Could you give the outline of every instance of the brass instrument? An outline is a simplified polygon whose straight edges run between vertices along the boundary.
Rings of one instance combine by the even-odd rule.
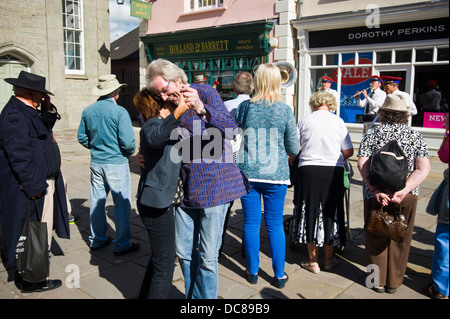
[[[359,91],[352,96],[346,99],[347,102],[353,98],[357,97],[363,90]],[[364,90],[368,91],[367,90],[371,89],[370,85],[368,88],[364,89]]]
[[[278,67],[280,71],[281,75],[281,86],[282,88],[286,88],[294,84],[297,79],[297,72],[295,68],[291,63],[282,61],[280,61],[273,64]]]

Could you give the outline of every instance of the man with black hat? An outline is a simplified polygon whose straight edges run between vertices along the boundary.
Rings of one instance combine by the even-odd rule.
[[[2,183],[0,190],[0,220],[9,262],[15,262],[16,256],[16,247],[23,228],[26,214],[27,203],[32,200],[36,200],[39,212],[34,209],[35,205],[30,205],[30,213],[31,219],[40,220],[47,223],[49,231],[48,236],[51,240],[51,233],[54,227],[59,237],[64,238],[69,238],[68,212],[63,179],[60,170],[60,156],[59,149],[52,135],[52,129],[59,116],[55,108],[51,103],[50,98],[53,94],[45,89],[46,78],[25,71],[21,71],[17,79],[13,78],[4,79],[7,83],[12,84],[15,95],[10,98],[0,115],[0,179]],[[61,280],[51,280],[44,278],[37,282],[29,282],[18,277],[22,292],[35,292],[51,290],[62,285]],[[49,200],[53,201],[55,197],[55,201],[51,211],[43,211],[44,203]],[[54,186],[54,196],[45,196],[49,190],[49,182]]]
[[[111,243],[112,239],[106,234],[108,228],[105,210],[106,199],[110,190],[112,195],[114,204],[114,221],[116,228],[114,255],[118,256],[137,251],[140,247],[139,243],[131,242],[131,234],[129,222],[129,216],[131,208],[131,181],[128,157],[135,152],[135,136],[130,117],[126,109],[116,103],[119,97],[120,89],[126,85],[118,82],[115,75],[109,74],[100,77],[98,85],[93,88],[92,95],[99,97],[97,101],[83,110],[78,132],[78,142],[91,151],[91,185],[90,208],[90,222],[91,226],[90,247],[91,251],[97,250]]]

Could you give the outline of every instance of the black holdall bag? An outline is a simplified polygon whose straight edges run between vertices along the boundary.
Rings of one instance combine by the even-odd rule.
[[[368,178],[371,184],[378,187],[384,192],[390,192],[392,193],[405,188],[408,171],[408,161],[403,151],[395,139],[385,145],[376,153],[372,157],[370,163],[370,172]]]
[[[47,223],[33,220],[30,219],[30,200],[27,201],[27,214],[23,230],[16,248],[16,264],[17,270],[23,279],[32,282],[36,282],[44,280],[49,276],[49,268],[50,264],[49,257],[49,251],[47,235]],[[34,202],[37,211],[38,213],[38,208],[36,200]]]

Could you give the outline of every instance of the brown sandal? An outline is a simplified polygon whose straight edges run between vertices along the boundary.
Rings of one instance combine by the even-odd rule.
[[[427,285],[422,288],[423,293],[432,298],[433,299],[448,299],[448,297],[444,295],[437,292],[434,288],[432,283]]]

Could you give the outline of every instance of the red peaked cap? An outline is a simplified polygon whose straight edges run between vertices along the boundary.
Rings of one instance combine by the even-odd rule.
[[[370,81],[380,81],[378,82],[383,83],[383,81],[380,76],[376,75],[372,75],[374,76],[371,76]]]
[[[385,84],[394,83],[400,84],[400,81],[403,79],[400,77],[386,76],[382,76],[381,78]]]
[[[326,76],[322,76],[321,78],[321,82],[327,82],[332,83],[334,82],[330,77]]]

